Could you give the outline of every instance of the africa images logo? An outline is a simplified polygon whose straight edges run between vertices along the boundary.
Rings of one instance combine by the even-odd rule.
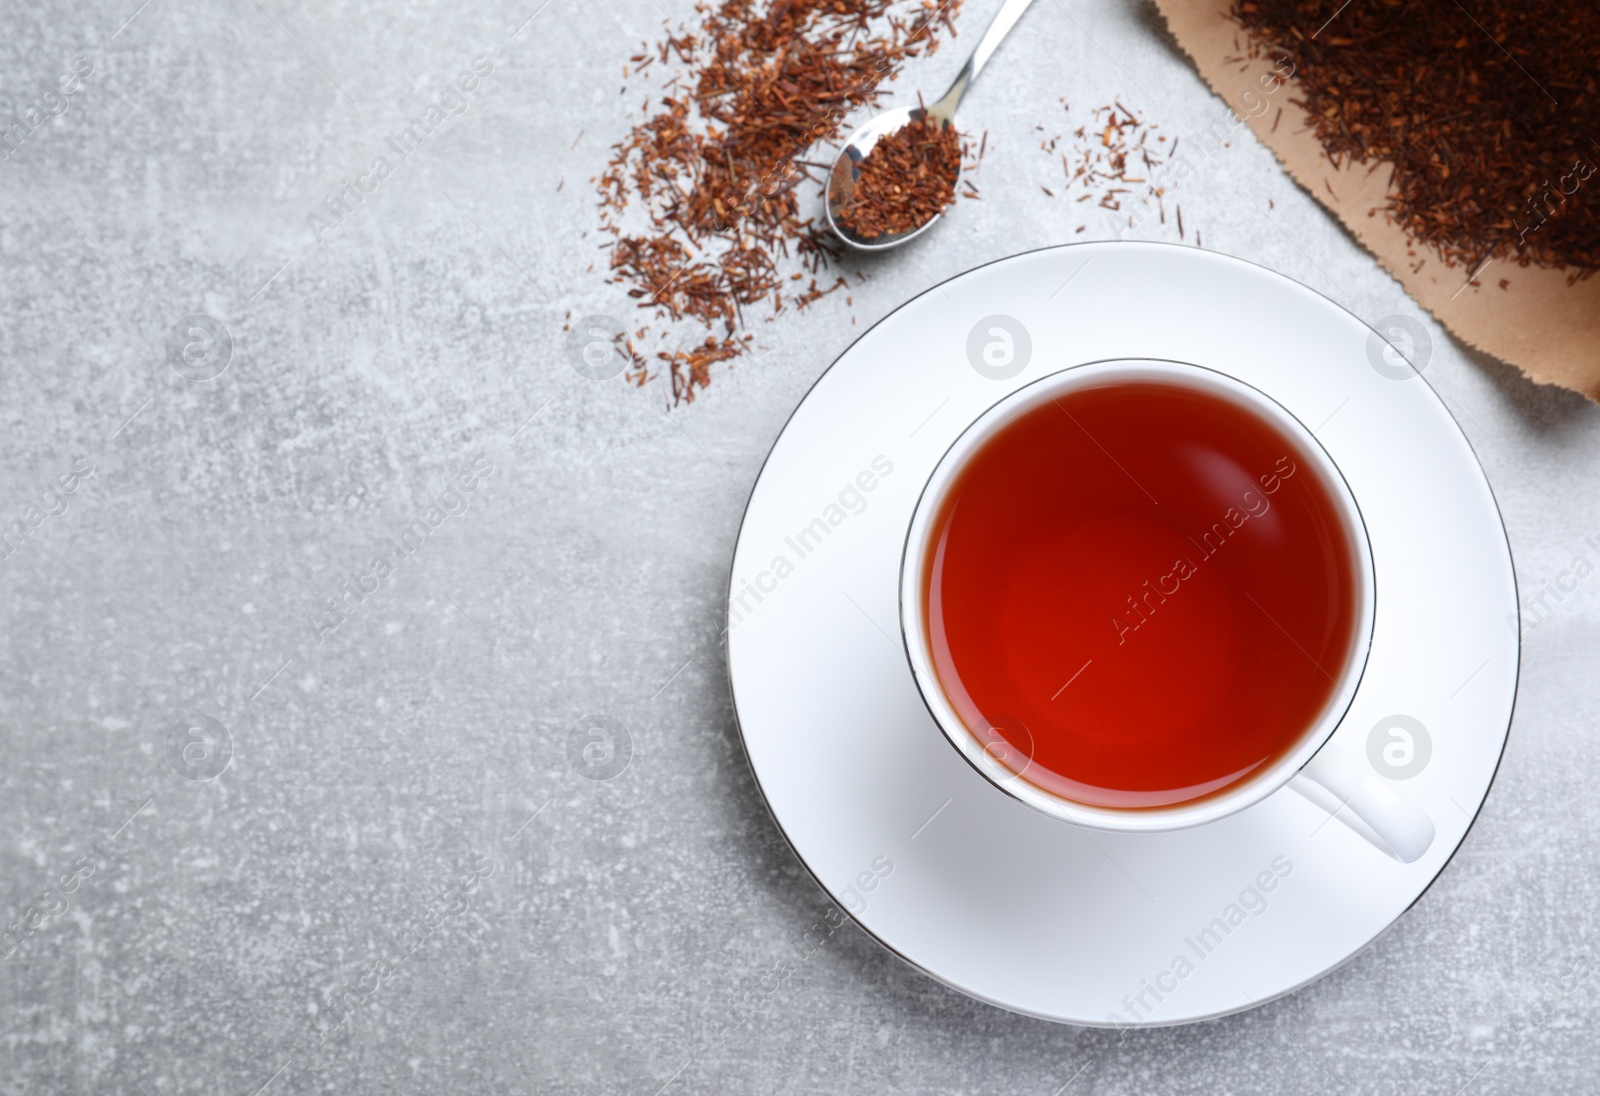
[[[1009,380],[1021,374],[1031,359],[1032,344],[1029,329],[1013,316],[995,314],[979,320],[969,331],[966,343],[966,352],[969,363],[978,374],[990,380]]]
[[[741,624],[755,608],[778,589],[780,583],[796,570],[797,564],[820,549],[833,532],[849,519],[865,512],[870,504],[869,495],[894,472],[895,466],[884,454],[878,454],[853,479],[849,480],[812,520],[782,539],[789,552],[777,552],[767,567],[742,580],[738,588],[729,592],[729,631]]]
[[[1121,1027],[1140,1024],[1150,1019],[1158,1004],[1180,989],[1182,982],[1198,971],[1198,965],[1217,952],[1226,941],[1269,908],[1269,897],[1295,869],[1288,856],[1278,855],[1261,871],[1212,919],[1182,941],[1184,948],[1173,958],[1168,966],[1150,978],[1140,980],[1140,989],[1123,997],[1121,1003],[1127,1015],[1110,1012],[1107,1018],[1111,1024]]]
[[[465,513],[468,508],[471,496],[496,470],[487,458],[479,458],[471,469],[458,475],[431,503],[426,510],[412,519],[398,535],[387,539],[379,551],[375,552],[367,569],[352,568],[348,577],[340,582],[337,595],[325,598],[322,609],[309,613],[310,623],[321,644],[350,618],[396,573],[400,564],[412,558],[447,519]]]
[[[71,71],[62,73],[57,80],[60,91],[48,88],[34,102],[24,105],[9,124],[0,120],[0,140],[4,146],[4,154],[0,158],[0,163],[8,160],[36,133],[44,127],[50,120],[64,115],[70,107],[71,97],[83,90],[85,78],[95,71],[94,62],[81,55],[71,61]]]
[[[386,152],[375,157],[367,171],[340,180],[340,185],[329,192],[321,207],[307,214],[307,224],[318,244],[343,224],[370,195],[374,194],[399,166],[405,163],[454,118],[466,112],[472,102],[471,97],[495,71],[493,59],[480,55],[472,60],[470,71],[463,71],[452,81],[448,81],[420,113],[385,142]]]
[[[1141,589],[1126,597],[1126,618],[1113,614],[1109,620],[1121,646],[1148,621],[1170,597],[1176,595],[1188,579],[1199,573],[1199,567],[1216,555],[1251,518],[1262,518],[1272,509],[1270,498],[1298,470],[1293,461],[1286,456],[1279,458],[1272,470],[1257,477],[1261,490],[1245,489],[1239,497],[1239,506],[1230,506],[1223,515],[1198,537],[1189,537],[1198,550],[1199,564],[1187,556],[1178,558],[1170,571],[1157,577],[1155,581],[1145,579]]]

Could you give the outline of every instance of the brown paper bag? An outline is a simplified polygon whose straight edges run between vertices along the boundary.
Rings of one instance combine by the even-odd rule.
[[[1179,44],[1191,56],[1204,80],[1245,120],[1300,185],[1330,210],[1408,291],[1417,302],[1464,342],[1512,363],[1537,382],[1560,384],[1600,401],[1600,275],[1568,285],[1568,271],[1493,260],[1468,285],[1469,269],[1445,266],[1433,249],[1413,243],[1381,213],[1391,174],[1385,165],[1347,163],[1336,167],[1308,126],[1305,111],[1290,100],[1301,97],[1293,79],[1275,91],[1267,91],[1292,64],[1271,56],[1249,59],[1247,33],[1228,16],[1231,0],[1155,0]]]

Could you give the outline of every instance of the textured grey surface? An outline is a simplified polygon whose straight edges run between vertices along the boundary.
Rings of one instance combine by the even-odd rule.
[[[9,126],[85,59],[94,69],[0,167],[0,524],[25,523],[0,568],[0,915],[13,936],[0,963],[0,1093],[506,1092],[1437,1093],[1592,1092],[1600,1057],[1596,761],[1590,748],[1600,647],[1600,586],[1575,579],[1574,557],[1600,558],[1600,411],[1463,350],[1436,329],[1428,372],[1477,449],[1503,508],[1525,596],[1566,584],[1528,640],[1511,746],[1480,821],[1434,888],[1373,948],[1302,993],[1225,1021],[1124,1037],[1027,1020],[963,998],[907,967],[848,923],[802,962],[801,936],[835,915],[766,817],[737,740],[719,641],[726,569],[745,496],[787,413],[856,331],[937,280],[1019,249],[1106,236],[1106,224],[1039,190],[1060,172],[1033,129],[1119,97],[1175,135],[1197,134],[1222,113],[1145,8],[1113,0],[1040,2],[967,102],[968,119],[990,132],[983,193],[900,260],[877,262],[854,296],[755,326],[760,346],[694,405],[664,414],[664,388],[583,379],[564,356],[564,316],[629,312],[596,270],[592,177],[634,117],[640,95],[618,96],[622,61],[689,0],[357,3],[123,1],[9,6],[0,18],[0,92]],[[1212,157],[1179,193],[1191,237],[1298,277],[1370,321],[1416,309],[1246,135]],[[320,241],[306,218],[480,56],[493,66],[466,106]],[[612,780],[594,779],[568,729],[588,715],[626,728],[632,762]],[[168,335],[202,312],[232,339],[225,372],[170,364]],[[232,751],[222,775],[201,781],[223,758],[168,736],[213,718]],[[947,50],[901,86],[941,88],[960,59]],[[341,620],[326,610],[345,582],[368,589]],[[393,544],[440,505],[415,552]],[[969,0],[968,31],[993,5]]]

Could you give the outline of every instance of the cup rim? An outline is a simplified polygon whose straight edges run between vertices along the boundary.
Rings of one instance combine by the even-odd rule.
[[[1121,832],[1160,832],[1206,824],[1250,807],[1278,791],[1317,754],[1341,724],[1365,674],[1375,621],[1376,581],[1369,535],[1357,502],[1338,466],[1309,428],[1281,404],[1256,387],[1218,370],[1183,361],[1149,358],[1116,358],[1078,364],[1054,371],[1003,396],[970,423],[940,457],[919,493],[902,549],[899,598],[901,639],[920,697],[947,740],[970,765],[999,790],[1046,815],[1080,825]],[[1318,718],[1293,749],[1266,768],[1220,794],[1170,807],[1112,808],[1079,803],[1032,783],[993,755],[955,711],[939,683],[927,645],[921,586],[931,524],[949,487],[973,453],[1000,428],[1044,402],[1099,383],[1157,380],[1207,391],[1252,410],[1278,427],[1316,468],[1345,525],[1353,552],[1358,617],[1351,648],[1334,692]]]

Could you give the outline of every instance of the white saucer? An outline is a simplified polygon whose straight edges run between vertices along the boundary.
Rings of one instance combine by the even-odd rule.
[[[775,443],[749,502],[732,565],[728,657],[738,719],[752,766],[775,819],[807,868],[868,933],[934,977],[984,1001],[1038,1017],[1086,1025],[1176,1024],[1235,1012],[1300,987],[1344,963],[1397,919],[1442,871],[1482,804],[1505,744],[1518,674],[1517,601],[1509,549],[1493,497],[1468,443],[1428,385],[1369,352],[1369,328],[1307,287],[1263,268],[1193,248],[1143,243],[1099,243],[1053,248],[1010,258],[962,275],[909,302],[863,335],[814,386]],[[942,736],[915,688],[899,633],[898,578],[904,539],[920,490],[940,457],[967,425],[1009,392],[1067,366],[1115,358],[1172,359],[1223,371],[1268,393],[1313,430],[1344,473],[1366,521],[1376,569],[1377,611],[1368,669],[1332,744],[1363,758],[1431,816],[1438,834],[1420,861],[1401,865],[1292,789],[1204,828],[1158,834],[1117,834],[1080,828],[1039,814],[988,784]],[[982,375],[968,357],[969,333],[1017,320],[1032,343],[1026,366],[1004,380]]]

